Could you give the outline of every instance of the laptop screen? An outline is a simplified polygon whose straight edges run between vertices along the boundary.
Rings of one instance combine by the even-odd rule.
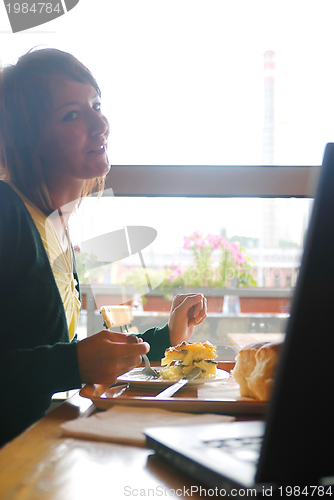
[[[278,481],[282,484],[297,484],[297,479],[312,481],[312,477],[316,478],[333,475],[332,461],[328,459],[334,447],[334,439],[332,409],[332,400],[334,384],[333,369],[334,337],[334,144],[328,144],[326,148],[307,238],[300,272],[292,305],[290,317],[277,375],[268,411],[266,432],[256,478],[257,482]]]

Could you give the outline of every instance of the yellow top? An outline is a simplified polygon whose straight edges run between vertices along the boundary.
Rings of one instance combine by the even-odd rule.
[[[54,276],[57,285],[64,305],[70,340],[73,339],[78,322],[81,305],[79,299],[79,294],[76,288],[77,282],[73,275],[73,266],[71,246],[69,240],[66,255],[62,249],[56,231],[50,217],[48,217],[20,192],[12,183],[8,183],[12,188],[20,197],[28,210],[41,236]]]

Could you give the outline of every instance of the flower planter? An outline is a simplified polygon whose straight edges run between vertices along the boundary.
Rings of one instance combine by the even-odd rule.
[[[143,307],[145,311],[150,311],[169,312],[171,308],[172,301],[166,300],[162,294],[162,296],[156,295],[146,295],[146,302]],[[222,311],[224,297],[207,297],[208,313],[221,313]]]
[[[243,289],[234,290],[234,294],[232,290],[224,289],[220,290],[218,289],[185,289],[181,289],[176,293],[202,293],[207,297],[208,313],[222,313],[223,310],[224,296],[235,294],[239,295],[240,307],[240,312],[246,314],[277,314],[289,312],[291,299],[289,296],[281,296],[282,294],[277,291],[277,296],[263,297],[263,289],[254,289],[253,294],[255,295],[250,297],[242,296]],[[172,301],[164,299],[164,291],[155,291],[154,294],[149,294],[145,296],[146,302],[144,305],[144,311],[170,312]],[[266,293],[275,294],[275,291],[269,290]],[[259,296],[255,296],[257,292]]]
[[[197,289],[183,288],[179,288],[176,293],[201,293],[206,296],[208,303],[208,313],[222,313],[223,308],[224,296],[239,295],[241,314],[277,314],[289,312],[290,303],[293,290],[289,289],[238,288],[230,289],[211,288],[210,287]],[[99,309],[103,305],[118,305],[126,302],[130,304],[135,297],[135,293],[129,292],[125,298],[121,288],[116,286],[104,286],[98,286],[95,292],[95,300],[89,299],[89,303],[87,303],[87,293],[91,295],[90,287],[84,286],[81,287],[82,300],[82,308],[87,310],[89,308]],[[165,299],[166,292],[162,290],[153,290],[155,291],[144,296],[144,311],[169,313],[172,302]]]

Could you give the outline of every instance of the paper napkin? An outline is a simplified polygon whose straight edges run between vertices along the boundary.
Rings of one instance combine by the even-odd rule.
[[[226,422],[234,420],[234,417],[226,416],[215,414],[193,414],[150,408],[136,408],[130,407],[118,406],[111,408],[104,412],[97,413],[87,418],[80,418],[61,424],[61,428],[64,435],[84,439],[94,439],[104,441],[109,441],[139,446],[145,446],[145,437],[142,431],[148,427],[158,427],[170,425],[187,425]]]

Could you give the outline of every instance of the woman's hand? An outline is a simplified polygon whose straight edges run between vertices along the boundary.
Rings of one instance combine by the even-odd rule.
[[[150,348],[149,344],[134,336],[110,331],[108,330],[102,330],[102,331],[77,343],[77,350],[79,369],[81,377],[83,383],[92,384],[97,383],[110,385],[116,380],[118,376],[130,370],[141,363],[142,360],[141,355],[147,353]]]
[[[171,346],[176,345],[183,341],[188,341],[193,333],[194,326],[199,324],[207,317],[207,299],[201,294],[179,294],[174,296],[173,300],[168,324],[170,337]]]

